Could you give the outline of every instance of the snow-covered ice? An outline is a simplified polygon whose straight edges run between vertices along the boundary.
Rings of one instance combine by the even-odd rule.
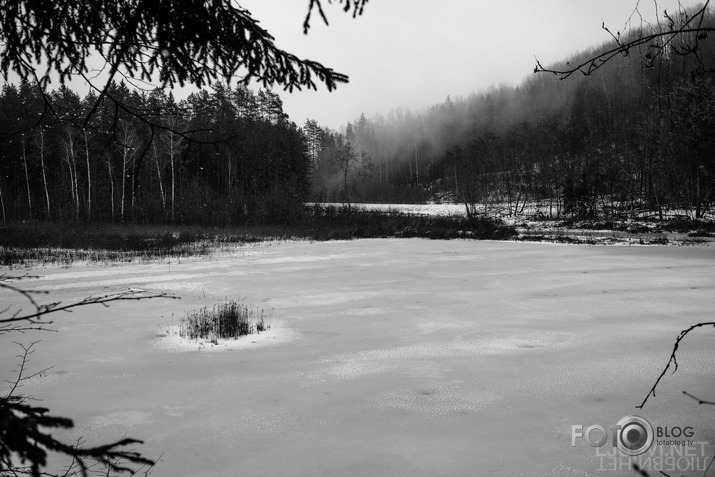
[[[1,379],[12,379],[19,349],[10,342],[40,340],[30,368],[56,367],[26,383],[20,391],[38,398],[57,415],[73,417],[77,428],[63,435],[69,441],[82,435],[91,443],[103,443],[126,435],[145,440],[139,450],[151,457],[163,456],[152,476],[218,475],[426,475],[635,475],[628,468],[614,473],[582,438],[571,448],[571,425],[612,425],[628,414],[642,415],[655,426],[693,426],[695,441],[708,441],[707,458],[715,454],[715,417],[712,406],[700,406],[682,394],[683,389],[703,399],[715,400],[715,329],[702,329],[688,336],[680,346],[678,373],[668,373],[643,410],[636,409],[665,365],[679,331],[699,321],[712,321],[715,308],[715,248],[589,247],[526,243],[390,239],[341,242],[272,244],[251,254],[163,263],[40,269],[41,278],[21,282],[28,287],[52,291],[46,300],[66,300],[133,287],[174,293],[182,299],[113,303],[111,307],[89,307],[54,316],[57,332],[0,336]],[[273,313],[272,330],[216,346],[181,341],[172,331],[186,312],[238,297]],[[0,306],[20,299],[3,294]],[[680,470],[676,475],[703,475]]]

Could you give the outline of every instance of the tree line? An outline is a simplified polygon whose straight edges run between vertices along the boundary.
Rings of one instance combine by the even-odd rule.
[[[310,164],[306,142],[301,130],[285,115],[279,95],[267,90],[253,91],[242,85],[232,88],[216,83],[210,91],[201,90],[178,102],[163,90],[139,91],[122,83],[113,82],[101,102],[93,92],[83,98],[63,85],[46,95],[26,81],[18,85],[6,84],[0,94],[0,200],[3,220],[28,219],[236,224],[287,219],[307,199],[310,192]]]
[[[305,201],[390,202],[456,201],[465,204],[468,214],[533,212],[547,217],[638,214],[645,212],[659,216],[676,210],[698,219],[711,211],[715,198],[715,90],[712,61],[715,48],[704,32],[715,27],[712,11],[704,9],[696,32],[654,37],[652,46],[641,45],[583,75],[536,74],[516,86],[499,86],[462,98],[449,98],[420,113],[398,108],[385,117],[361,117],[335,132],[310,119],[299,129],[284,112],[278,95],[268,90],[252,91],[242,84],[232,88],[218,83],[179,102],[163,90],[139,91],[119,82],[81,97],[63,85],[47,94],[27,82],[3,87],[0,97],[0,206],[4,219],[42,219],[229,224],[284,221],[294,217]],[[561,71],[587,63],[613,46],[601,45],[541,71]],[[618,39],[618,45],[653,34],[647,27]],[[693,20],[681,11],[681,19],[669,17],[673,24]]]
[[[531,76],[517,86],[500,86],[463,98],[449,99],[422,112],[396,109],[385,117],[358,118],[336,133],[306,122],[312,159],[315,165],[314,196],[319,199],[388,202],[414,202],[428,200],[452,200],[464,203],[469,213],[496,212],[515,214],[536,203],[539,214],[552,217],[568,215],[605,216],[645,213],[658,216],[675,210],[697,219],[710,211],[715,200],[715,79],[712,74],[715,46],[704,32],[715,27],[713,11],[705,9],[698,21],[699,31],[661,36],[622,54],[585,74],[574,75],[561,82],[562,75],[541,73]],[[585,64],[614,47],[607,44],[580,53],[545,70],[569,70],[570,66]],[[654,34],[651,28],[640,28],[618,39],[620,45]],[[672,23],[692,21],[684,10],[679,17],[667,17]]]

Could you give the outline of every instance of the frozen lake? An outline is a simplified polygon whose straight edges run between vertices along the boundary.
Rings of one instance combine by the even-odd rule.
[[[708,460],[715,451],[715,414],[712,406],[700,406],[682,394],[683,389],[703,399],[715,400],[715,330],[705,328],[687,337],[679,349],[679,372],[666,376],[643,410],[636,410],[665,365],[679,331],[699,321],[712,321],[715,308],[715,248],[635,247],[592,247],[523,243],[390,239],[318,243],[286,243],[248,249],[240,256],[167,263],[38,270],[42,278],[23,284],[51,292],[51,300],[70,300],[91,294],[137,287],[174,293],[183,299],[116,303],[109,308],[89,307],[55,317],[58,333],[0,336],[1,379],[12,379],[18,349],[10,342],[42,339],[30,363],[33,369],[56,365],[43,377],[32,380],[21,391],[39,398],[57,415],[72,417],[77,427],[66,440],[82,435],[97,445],[126,435],[145,440],[140,450],[149,457],[163,456],[152,476],[205,475],[337,476],[342,475],[495,475],[564,476],[637,475],[625,469],[615,471],[582,439],[571,447],[571,425],[612,425],[628,414],[642,415],[655,426],[693,426],[695,441],[705,441]],[[274,330],[233,350],[173,346],[171,338],[156,336],[189,311],[239,297],[273,312]],[[676,475],[703,475],[699,472],[678,471]]]

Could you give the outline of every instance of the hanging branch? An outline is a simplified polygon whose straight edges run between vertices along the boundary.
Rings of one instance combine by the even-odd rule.
[[[715,401],[706,401],[699,398],[691,394],[686,391],[683,391],[683,394],[687,396],[696,401],[700,405],[715,405]]]
[[[116,76],[148,82],[158,81],[162,88],[189,85],[200,88],[219,82],[235,81],[244,85],[255,82],[266,88],[280,86],[289,91],[305,88],[317,90],[320,82],[331,92],[340,84],[349,82],[347,76],[310,59],[302,59],[276,46],[274,37],[259,25],[249,12],[231,0],[174,2],[150,0],[51,2],[43,0],[18,0],[0,3],[0,73],[6,82],[12,73],[36,86],[45,101],[45,111],[40,115],[39,122],[56,112],[48,91],[52,78],[59,78],[61,85],[75,76],[84,78],[99,93],[85,118],[85,127],[107,97]],[[100,71],[109,67],[108,77],[102,80],[87,77],[96,58],[102,59],[105,65]],[[122,102],[122,110],[157,127],[163,126]],[[344,0],[347,11],[353,1],[355,10],[354,15],[361,13],[365,0]],[[319,0],[311,0],[310,11],[316,6],[322,12]]]
[[[92,447],[83,447],[81,439],[74,445],[68,445],[52,437],[50,431],[57,429],[69,429],[75,426],[71,419],[49,415],[49,409],[28,404],[29,397],[15,394],[23,382],[46,372],[49,368],[30,374],[26,374],[29,358],[33,351],[36,341],[27,346],[17,343],[24,351],[18,356],[19,360],[17,377],[12,381],[4,381],[10,385],[8,393],[0,398],[0,474],[5,475],[31,475],[35,477],[50,475],[40,470],[47,466],[48,453],[53,452],[72,457],[72,462],[63,475],[75,475],[79,473],[86,477],[93,467],[101,465],[108,475],[112,472],[136,475],[136,466],[151,468],[156,463],[135,451],[124,449],[143,441],[125,437],[109,444]],[[29,275],[11,277],[4,274],[0,276],[0,288],[20,295],[30,303],[35,311],[24,314],[20,309],[7,318],[0,318],[0,333],[19,332],[30,330],[46,330],[45,326],[53,321],[39,321],[46,315],[62,311],[69,312],[78,307],[96,304],[107,306],[110,302],[159,298],[179,298],[163,293],[151,293],[141,290],[131,290],[89,297],[70,303],[55,302],[48,304],[39,304],[34,296],[44,292],[25,289],[8,283],[9,281],[27,279]],[[9,307],[0,311],[0,316],[10,311]]]
[[[676,340],[668,362],[660,375],[640,405],[635,407],[639,409],[643,408],[650,396],[655,397],[655,392],[656,388],[672,364],[674,367],[671,373],[672,374],[676,372],[678,368],[678,364],[676,356],[676,353],[682,340],[692,331],[698,328],[709,326],[715,327],[715,322],[700,322],[682,331]]]
[[[679,56],[695,55],[699,64],[699,73],[712,72],[713,70],[707,68],[699,54],[699,42],[708,38],[709,34],[715,31],[715,27],[707,26],[703,23],[708,12],[709,0],[707,0],[692,16],[684,12],[685,20],[679,25],[673,17],[664,11],[664,16],[668,21],[668,29],[655,31],[651,33],[638,35],[635,39],[623,42],[620,33],[613,34],[603,23],[601,28],[608,33],[615,42],[615,46],[583,61],[576,65],[567,64],[565,68],[545,67],[535,57],[536,65],[533,73],[550,73],[562,80],[566,79],[578,72],[585,76],[589,76],[617,56],[627,57],[632,49],[647,46],[650,50],[645,56],[648,66],[653,66],[656,59],[663,54],[669,46]],[[693,45],[673,46],[674,40],[687,35],[692,35],[694,40]]]
[[[44,64],[44,73],[37,76],[37,84],[45,90],[51,79],[55,73],[63,83],[75,75],[89,73],[89,58],[101,57],[110,67],[110,84],[115,73],[122,70],[130,77],[149,81],[156,78],[164,88],[191,84],[200,88],[213,82],[234,78],[244,83],[254,79],[266,87],[278,84],[289,90],[302,87],[317,88],[316,80],[322,82],[330,91],[348,78],[314,61],[301,59],[275,46],[274,39],[249,12],[230,0],[218,0],[211,2],[158,2],[154,0],[138,0],[78,2],[47,2],[43,0],[20,0],[13,2],[3,2],[0,8],[0,71],[5,79],[11,71],[28,80],[38,73],[39,65]],[[366,0],[353,0],[357,11]]]
[[[35,310],[24,314],[20,309],[4,319],[1,314],[8,312],[8,308],[0,311],[0,334],[11,332],[19,332],[33,330],[49,330],[43,326],[51,325],[54,321],[40,321],[46,315],[60,311],[69,312],[78,307],[97,304],[108,306],[109,303],[117,301],[135,301],[154,298],[166,298],[177,299],[178,297],[161,292],[155,293],[149,293],[144,290],[130,289],[119,292],[87,297],[75,302],[68,303],[56,302],[45,304],[38,304],[33,295],[43,294],[47,292],[32,290],[26,290],[7,283],[8,277],[0,276],[0,288],[16,293],[28,300]]]
[[[307,34],[310,27],[310,20],[313,9],[316,8],[325,25],[329,25],[328,19],[324,12],[322,5],[321,0],[310,0],[307,13],[303,25],[304,34]],[[339,5],[344,3],[343,12],[349,12],[352,8],[353,14],[351,15],[355,18],[363,13],[364,8],[368,0],[336,0]],[[334,0],[328,0],[328,3],[332,4]]]
[[[124,438],[105,445],[84,448],[77,445],[67,445],[54,438],[48,431],[54,429],[71,429],[74,425],[71,419],[49,415],[49,409],[25,404],[22,399],[16,396],[0,398],[0,420],[2,424],[3,438],[0,442],[0,470],[8,470],[14,473],[18,466],[17,459],[21,465],[30,462],[27,473],[35,477],[46,474],[39,470],[47,465],[47,452],[54,452],[72,457],[74,465],[78,465],[83,476],[87,477],[90,463],[98,462],[104,465],[108,472],[128,473],[132,474],[136,471],[131,465],[153,466],[156,462],[132,450],[123,450],[119,448],[144,443],[138,439]]]

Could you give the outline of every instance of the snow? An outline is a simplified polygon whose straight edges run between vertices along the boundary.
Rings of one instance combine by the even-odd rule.
[[[137,448],[150,457],[162,457],[152,476],[195,475],[416,475],[634,475],[627,468],[619,472],[604,470],[595,449],[580,440],[571,448],[571,426],[599,424],[607,428],[625,415],[640,414],[656,426],[694,426],[696,441],[708,441],[706,456],[715,454],[715,419],[711,407],[701,406],[681,394],[684,389],[703,399],[715,399],[715,329],[702,329],[688,336],[680,346],[678,373],[668,373],[643,410],[636,409],[664,367],[679,331],[696,322],[711,321],[715,302],[715,252],[714,248],[573,246],[533,243],[391,239],[316,243],[278,243],[243,254],[174,262],[42,269],[23,285],[52,292],[41,299],[66,301],[130,287],[175,293],[181,300],[158,299],[84,308],[54,317],[58,332],[0,336],[0,368],[3,380],[14,377],[19,349],[10,342],[40,340],[29,368],[56,367],[25,383],[21,391],[40,399],[54,414],[74,418],[76,429],[60,434],[69,441],[81,436],[96,444],[128,436],[146,441]],[[272,330],[216,345],[182,341],[173,331],[185,313],[228,299],[241,299],[272,312]],[[21,301],[4,293],[0,306]],[[703,475],[679,470],[676,475]]]
[[[457,203],[437,203],[415,204],[404,204],[400,203],[390,204],[366,203],[351,203],[349,207],[361,210],[383,212],[397,212],[416,215],[435,216],[466,216],[465,205]],[[341,203],[319,203],[320,206],[341,208],[348,205]],[[307,203],[307,207],[313,207],[317,203]]]
[[[297,339],[297,333],[274,322],[268,330],[255,334],[249,335],[234,339],[224,339],[213,341],[202,339],[193,340],[179,336],[179,327],[174,325],[163,328],[158,334],[151,345],[158,349],[171,352],[215,352],[245,350],[266,346],[277,346]]]
[[[433,202],[422,204],[410,204],[398,203],[390,204],[368,203],[351,203],[349,207],[363,210],[385,212],[398,212],[416,215],[439,216],[466,216],[466,208],[463,203],[445,202]],[[549,215],[549,211],[556,215],[556,204],[549,205],[548,201],[532,202],[525,204],[519,203],[517,217],[534,217],[540,213],[545,216]],[[506,202],[489,203],[486,209],[490,215],[494,214],[507,221],[514,221],[513,213],[515,205],[510,205]],[[663,218],[668,219],[694,217],[692,211],[680,209],[663,210]],[[634,220],[657,217],[657,212],[646,210],[631,212]],[[319,205],[339,208],[347,205],[342,203],[317,203]],[[715,215],[705,212],[703,220],[713,220]],[[485,211],[484,204],[478,204],[476,210],[480,213]],[[308,203],[307,206],[314,207],[316,203]],[[622,204],[614,203],[615,207]]]

